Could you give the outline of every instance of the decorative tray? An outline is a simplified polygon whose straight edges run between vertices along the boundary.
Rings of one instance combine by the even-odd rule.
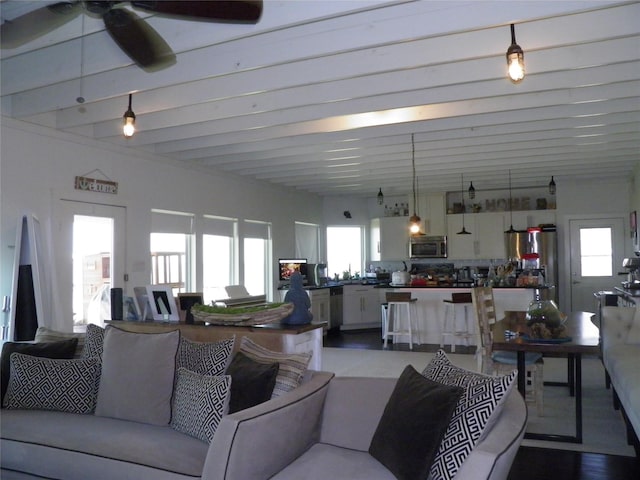
[[[191,312],[195,319],[210,324],[217,325],[249,326],[266,324],[279,321],[289,316],[293,311],[294,307],[294,303],[274,303],[262,306],[242,307],[212,307],[200,305],[195,305],[191,308]]]

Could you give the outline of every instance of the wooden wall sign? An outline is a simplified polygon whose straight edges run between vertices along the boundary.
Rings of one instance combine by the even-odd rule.
[[[81,190],[101,193],[118,194],[118,183],[110,180],[105,180],[83,176],[75,176],[75,190]]]

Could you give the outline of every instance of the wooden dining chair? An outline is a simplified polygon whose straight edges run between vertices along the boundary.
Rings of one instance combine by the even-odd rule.
[[[517,368],[517,352],[505,351],[496,351],[492,350],[493,340],[491,327],[497,320],[493,291],[491,287],[477,287],[472,289],[472,300],[478,325],[477,355],[478,365],[478,370],[483,373],[491,375],[508,373]],[[531,352],[525,352],[526,378],[526,402],[535,403],[537,415],[543,416],[543,388],[544,384],[543,375],[543,361],[541,353]]]

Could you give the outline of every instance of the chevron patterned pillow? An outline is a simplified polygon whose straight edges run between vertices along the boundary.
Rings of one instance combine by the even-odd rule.
[[[492,425],[499,414],[506,398],[514,384],[517,374],[515,370],[510,374],[502,376],[491,376],[473,372],[457,367],[450,362],[443,350],[439,350],[421,374],[427,378],[446,385],[463,387],[465,391],[459,400],[430,470],[430,480],[449,480],[453,479],[464,461],[481,437],[488,425]]]
[[[173,398],[171,426],[175,430],[197,438],[210,444],[221,418],[227,413],[229,403],[231,380],[231,376],[214,376],[202,375],[188,370],[184,368],[180,368],[177,375],[177,380]]]
[[[5,398],[5,406],[9,409],[25,409],[52,410],[72,413],[89,414],[93,412],[96,404],[99,371],[100,365],[96,359],[51,359],[26,355],[18,353],[12,353],[10,361],[10,377],[8,389]]]

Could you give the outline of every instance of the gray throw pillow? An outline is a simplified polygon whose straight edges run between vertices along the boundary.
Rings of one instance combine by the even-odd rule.
[[[418,373],[412,366],[408,364],[399,378],[387,404],[370,444],[369,453],[392,472],[398,480],[426,480],[433,461],[459,399],[464,392],[463,388],[444,385],[427,379]]]
[[[0,404],[3,400],[8,386],[10,376],[11,368],[10,360],[11,354],[16,352],[33,356],[57,359],[69,359],[73,358],[77,347],[78,338],[71,338],[59,341],[42,343],[5,342],[2,347],[2,351],[0,355],[0,379],[1,383],[0,400]]]
[[[99,369],[99,365],[95,359],[52,359],[32,356],[14,352],[11,356],[11,374],[4,405],[9,409],[27,409],[50,410],[82,414],[89,414],[93,412],[96,400],[96,379]]]
[[[171,400],[173,389],[177,349],[180,337],[179,330],[163,333],[150,334],[126,332],[112,326],[106,326],[102,356],[102,370],[95,415],[109,417],[156,425],[168,425],[171,419]]]
[[[202,375],[188,370],[184,368],[180,368],[177,373],[177,378],[173,402],[173,413],[170,425],[176,430],[199,439],[208,443],[212,440],[218,425],[223,416],[227,413],[231,380],[231,376],[214,376]]]
[[[279,369],[279,364],[275,363],[269,364],[257,362],[248,357],[241,352],[237,352],[227,370],[227,374],[231,376],[232,380],[229,413],[233,413],[259,404],[271,399]]]

